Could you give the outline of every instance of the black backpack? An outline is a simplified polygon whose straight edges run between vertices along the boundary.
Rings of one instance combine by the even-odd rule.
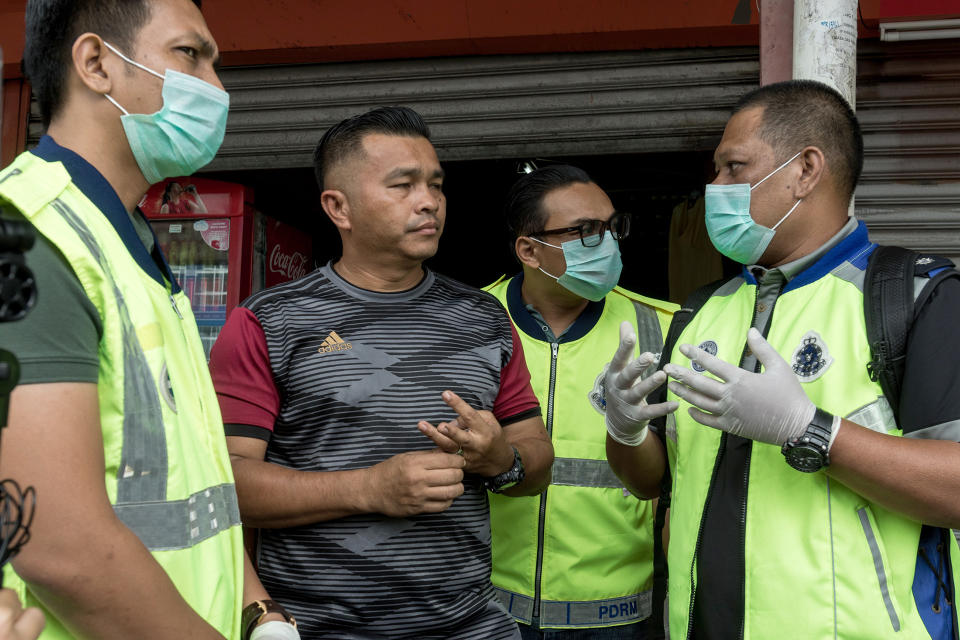
[[[960,276],[952,261],[942,257],[924,254],[894,246],[878,246],[871,255],[865,272],[864,289],[864,310],[868,342],[871,348],[871,360],[866,366],[871,380],[879,383],[892,408],[895,419],[899,424],[900,400],[908,337],[917,309],[921,309],[929,296],[942,280]],[[651,617],[648,632],[651,639],[660,640],[664,638],[664,608],[666,600],[668,572],[662,541],[666,512],[670,505],[671,476],[667,465],[661,485],[654,525],[654,579]],[[692,293],[673,317],[664,343],[659,368],[667,364],[682,331],[717,289],[730,279],[722,279],[703,286]],[[665,417],[651,422],[666,451]],[[918,276],[926,276],[930,279],[918,296],[914,290],[914,278]],[[666,384],[655,391],[651,403],[663,402],[666,397]]]

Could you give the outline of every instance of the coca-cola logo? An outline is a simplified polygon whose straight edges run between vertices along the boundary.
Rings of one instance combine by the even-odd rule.
[[[269,268],[271,272],[283,274],[289,279],[295,279],[306,275],[307,271],[307,256],[298,252],[294,252],[290,254],[282,252],[279,245],[274,245],[270,255]]]

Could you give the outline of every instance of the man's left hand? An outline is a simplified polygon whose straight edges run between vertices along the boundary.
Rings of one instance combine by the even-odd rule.
[[[763,372],[758,374],[739,368],[689,344],[682,344],[679,351],[720,380],[699,374],[692,370],[672,363],[665,366],[664,371],[673,379],[668,386],[671,391],[693,405],[688,412],[698,423],[751,439],[779,446],[801,435],[815,415],[816,407],[806,395],[790,365],[783,359],[754,327],[747,334],[747,344],[763,367]]]
[[[457,413],[458,417],[451,422],[442,422],[435,426],[425,421],[418,422],[418,429],[444,451],[450,453],[457,453],[463,456],[465,461],[464,471],[487,477],[492,477],[510,469],[513,464],[514,456],[513,450],[505,436],[502,427],[492,413],[488,411],[474,409],[452,391],[446,390],[441,396],[445,403]]]

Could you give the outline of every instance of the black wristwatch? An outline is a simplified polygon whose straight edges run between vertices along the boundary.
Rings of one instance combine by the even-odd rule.
[[[241,631],[243,640],[249,639],[255,627],[259,624],[261,619],[266,615],[270,613],[278,613],[283,616],[286,622],[292,625],[296,628],[296,621],[292,615],[288,612],[278,603],[269,599],[257,600],[248,605],[242,610],[241,619]]]
[[[812,473],[829,466],[829,445],[833,426],[834,416],[822,410],[817,408],[811,422],[800,436],[785,443],[782,447],[782,452],[788,464],[793,468],[802,472]]]
[[[512,467],[506,471],[490,478],[486,478],[484,482],[486,488],[490,491],[496,493],[500,493],[518,484],[524,480],[525,476],[525,472],[521,457],[517,448],[513,445],[514,459]]]

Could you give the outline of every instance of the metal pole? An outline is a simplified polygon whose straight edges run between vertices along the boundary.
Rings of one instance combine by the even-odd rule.
[[[808,79],[820,81],[835,88],[845,99],[856,110],[857,40],[857,0],[794,0],[793,79]],[[854,199],[850,198],[849,215],[853,217],[855,209]]]
[[[793,51],[793,78],[798,79],[810,79],[819,81],[834,87],[845,97],[852,107],[856,108],[857,0],[794,0]]]

